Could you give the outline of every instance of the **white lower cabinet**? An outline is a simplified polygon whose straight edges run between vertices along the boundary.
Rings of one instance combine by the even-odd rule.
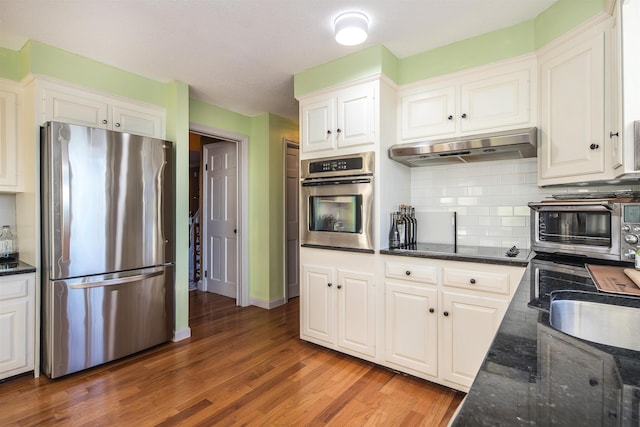
[[[356,254],[302,247],[301,252],[300,327],[301,339],[392,368],[396,370],[466,392],[473,382],[497,331],[512,297],[525,271],[525,267],[370,254]]]
[[[0,379],[8,378],[15,375],[34,370],[35,358],[34,350],[35,340],[35,274],[21,274],[17,275],[0,276]]]
[[[438,295],[437,288],[433,287],[403,284],[388,281],[384,284],[386,288],[385,297],[386,342],[385,357],[388,362],[436,377],[438,373],[437,359],[438,355]]]
[[[442,334],[441,365],[440,376],[444,379],[468,387],[472,384],[488,349],[496,333],[509,302],[505,299],[490,298],[481,296],[447,291],[442,291]]]
[[[375,354],[375,314],[374,274],[339,268],[304,263],[302,267],[302,286],[300,294],[301,314],[301,338],[365,358],[373,358]]]
[[[385,258],[385,346],[384,365],[463,391],[468,391],[490,346],[517,286],[526,268],[520,267],[427,259],[421,260],[404,260],[396,256]]]

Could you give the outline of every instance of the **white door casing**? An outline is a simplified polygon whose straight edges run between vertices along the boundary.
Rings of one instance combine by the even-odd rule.
[[[207,256],[205,260],[205,290],[236,299],[238,295],[237,282],[238,250],[237,243],[237,157],[236,144],[232,142],[220,142],[204,146],[206,191],[204,213],[204,220],[207,224],[207,234],[203,239],[207,240]]]

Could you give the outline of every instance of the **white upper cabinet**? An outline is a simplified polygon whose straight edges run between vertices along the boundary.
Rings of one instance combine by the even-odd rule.
[[[303,153],[331,150],[364,145],[375,144],[375,87],[373,83],[364,83],[309,98],[300,101],[301,147]]]
[[[18,89],[11,83],[0,80],[0,192],[15,192],[19,191],[18,169],[17,169],[19,152],[18,135]]]
[[[535,126],[535,84],[535,59],[527,58],[454,74],[427,81],[403,90],[399,93],[400,141],[410,142],[427,138],[443,138],[523,127]]]
[[[456,112],[456,88],[452,86],[440,88],[428,89],[418,93],[408,94],[400,98],[401,107],[401,139],[406,140],[430,136],[454,134],[456,131],[456,120],[453,119]]]
[[[617,110],[611,88],[616,87],[615,77],[612,73],[612,56],[611,42],[613,17],[587,30],[559,41],[551,48],[544,51],[539,57],[540,77],[540,140],[538,185],[566,184],[614,178],[615,167],[620,165],[619,129],[614,129]]]
[[[42,87],[43,112],[42,110],[43,123],[49,121],[56,121],[141,135],[165,139],[165,110],[159,107],[125,100],[73,87],[50,82],[45,82]]]
[[[76,91],[70,88],[65,88],[62,90],[58,90],[51,88],[44,89],[44,118],[43,122],[54,121],[74,124],[97,128],[110,129],[110,124],[108,112],[109,106],[106,100],[97,99],[93,99],[89,94]]]

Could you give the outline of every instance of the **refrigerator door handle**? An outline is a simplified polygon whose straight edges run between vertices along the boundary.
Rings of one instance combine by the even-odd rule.
[[[70,194],[69,161],[69,142],[63,136],[59,136],[61,148],[60,160],[61,162],[61,199],[62,203],[61,210],[62,233],[61,246],[61,263],[68,263],[70,258],[69,253],[70,229],[70,213],[69,198]]]
[[[154,277],[164,274],[164,268],[159,270],[148,273],[118,278],[95,282],[87,282],[69,285],[70,288],[75,289],[81,289],[110,286],[122,284],[137,281],[139,281]]]

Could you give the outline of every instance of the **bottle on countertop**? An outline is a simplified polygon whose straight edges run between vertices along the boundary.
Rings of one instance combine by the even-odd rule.
[[[8,225],[4,225],[0,234],[0,262],[5,261],[18,261],[17,246],[17,241],[16,236],[12,233],[10,228]]]
[[[402,210],[401,210],[397,212],[396,220],[399,237],[399,248],[404,248],[406,244],[406,222]]]
[[[390,249],[395,249],[400,247],[400,238],[397,221],[397,213],[392,211],[391,215],[391,219],[389,235],[389,245]]]
[[[415,208],[411,206],[410,218],[411,216],[412,224],[412,229],[413,227],[412,236],[413,236],[412,245],[415,247],[417,244],[417,221],[415,213]]]

